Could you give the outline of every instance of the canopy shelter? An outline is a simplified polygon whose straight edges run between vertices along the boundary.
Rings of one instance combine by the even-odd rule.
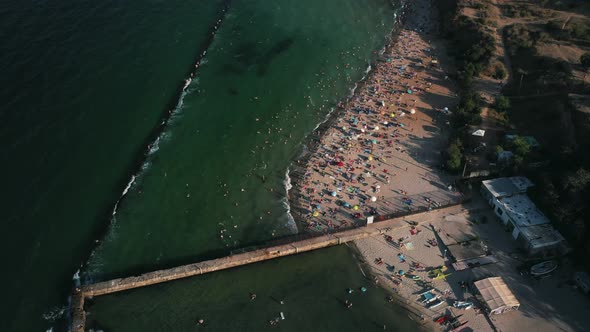
[[[485,133],[485,130],[481,129],[479,129],[475,131],[472,134],[473,136],[484,137]]]
[[[514,310],[518,310],[520,304],[501,277],[493,277],[484,279],[474,282],[476,288],[489,308],[491,314],[500,314],[507,311]]]

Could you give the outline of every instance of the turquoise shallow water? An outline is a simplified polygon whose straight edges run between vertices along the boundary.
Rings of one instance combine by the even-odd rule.
[[[4,2],[0,7],[0,41],[5,52],[0,52],[0,72],[3,82],[0,97],[6,104],[0,111],[2,203],[3,223],[2,259],[12,272],[1,276],[5,289],[0,326],[3,330],[36,331],[54,326],[63,311],[74,273],[83,262],[82,280],[88,282],[221,255],[236,247],[295,232],[285,204],[285,175],[303,140],[364,74],[368,64],[391,31],[397,9],[387,0],[353,1],[286,1],[234,0],[191,84],[169,123],[118,209],[115,218],[110,218],[114,206],[135,170],[165,111],[178,102],[177,95],[200,53],[224,3],[220,1],[195,2],[182,0],[134,2],[106,1],[100,2],[63,0],[55,2]],[[253,278],[280,288],[291,282],[286,276],[273,281],[274,263],[286,271],[316,256],[249,267],[243,284],[232,290],[224,277],[210,277],[208,298],[196,304],[186,300],[187,307],[217,302],[221,316],[224,300],[215,296],[223,292],[241,294]],[[99,299],[94,307],[100,325],[123,330],[128,316],[109,315]],[[161,298],[162,304],[182,297],[183,291],[201,293],[189,281],[171,284],[171,296]],[[352,274],[328,275],[317,261],[308,267],[338,285],[348,284]],[[299,275],[300,286],[294,292],[302,295],[315,293],[313,273]],[[121,305],[141,311],[145,299],[127,292]],[[142,324],[148,325],[166,321],[163,315],[146,315]],[[334,264],[355,264],[349,255],[335,255]],[[323,314],[336,320],[339,309]],[[188,324],[193,315],[188,316],[175,318]],[[235,312],[236,301],[226,308]]]
[[[116,215],[116,221],[106,240],[93,255],[86,277],[99,278],[144,270],[156,263],[166,264],[170,258],[187,260],[210,257],[250,242],[267,239],[294,231],[293,223],[289,222],[284,203],[286,171],[293,158],[300,152],[299,147],[305,135],[324,119],[336,102],[347,95],[355,82],[361,78],[376,50],[384,44],[384,37],[392,30],[394,10],[388,1],[276,1],[270,5],[265,1],[234,1],[219,31],[183,101],[183,106],[158,144],[158,151],[146,162],[146,170],[138,178]]]

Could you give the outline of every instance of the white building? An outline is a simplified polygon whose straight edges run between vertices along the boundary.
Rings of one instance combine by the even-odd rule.
[[[527,189],[533,186],[532,182],[526,178],[522,177],[513,177],[509,178],[501,178],[483,181],[482,184],[481,192],[493,209],[496,214],[511,233],[513,238],[518,241],[532,254],[555,249],[561,250],[561,248],[565,243],[563,236],[550,225],[550,221],[536,206],[529,198],[526,194]]]

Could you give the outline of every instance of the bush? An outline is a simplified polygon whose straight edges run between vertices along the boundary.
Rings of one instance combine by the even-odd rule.
[[[508,98],[504,96],[498,96],[500,97],[496,98],[494,105],[494,108],[499,112],[505,112],[509,110],[510,106],[510,102]]]
[[[521,157],[523,159],[527,156],[531,149],[531,148],[528,142],[522,137],[518,136],[510,142],[510,146],[514,153],[517,157]]]
[[[463,156],[461,150],[462,146],[461,141],[457,139],[456,141],[451,144],[447,150],[447,153],[448,157],[446,165],[448,169],[452,171],[456,171],[460,170],[462,164],[462,160]]]
[[[502,64],[499,63],[495,65],[494,71],[492,76],[496,79],[502,80],[507,77],[507,72],[505,68]]]

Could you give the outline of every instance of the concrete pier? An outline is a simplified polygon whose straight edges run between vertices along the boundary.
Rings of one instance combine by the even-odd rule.
[[[359,239],[382,234],[389,228],[409,226],[405,219],[412,217],[417,217],[417,213],[413,215],[382,221],[362,227],[343,231],[336,233],[322,235],[302,240],[295,238],[292,242],[224,257],[157,271],[150,272],[136,276],[115,279],[83,286],[73,294],[71,311],[72,317],[72,332],[82,332],[85,328],[85,321],[84,302],[85,298],[113,293],[175,280],[195,276],[239,266],[310,251],[342,244]],[[428,212],[418,213],[422,215],[437,211],[437,215],[445,210],[450,211],[457,208],[458,203],[452,206]]]

